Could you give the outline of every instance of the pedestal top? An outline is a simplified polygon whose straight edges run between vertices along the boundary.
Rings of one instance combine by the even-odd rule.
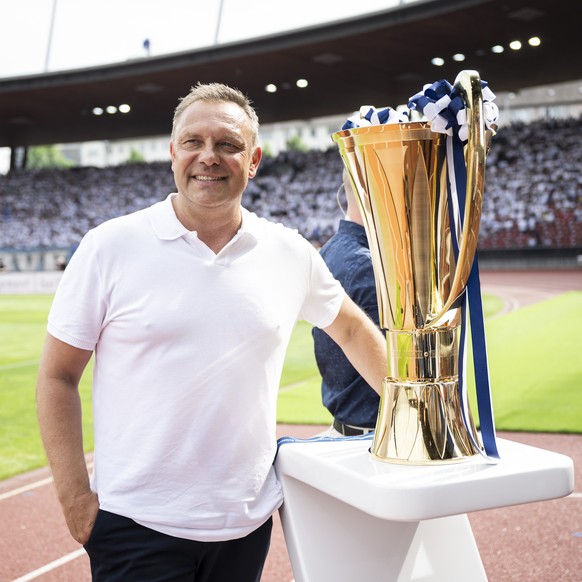
[[[570,494],[574,487],[574,467],[572,459],[564,455],[498,438],[500,460],[493,465],[480,455],[459,463],[417,466],[388,463],[373,459],[369,451],[371,440],[339,439],[323,442],[305,440],[281,445],[275,465],[280,480],[294,478],[378,518],[399,521],[417,521],[500,507],[554,499]]]

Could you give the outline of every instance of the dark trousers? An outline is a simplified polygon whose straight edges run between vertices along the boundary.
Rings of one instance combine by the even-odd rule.
[[[100,510],[92,534],[85,548],[90,558],[92,578],[95,582],[259,582],[269,547],[272,525],[272,518],[246,537],[222,542],[204,542],[182,539],[160,533],[140,525],[128,518]]]

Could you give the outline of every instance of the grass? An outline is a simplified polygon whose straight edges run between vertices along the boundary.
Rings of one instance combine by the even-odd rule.
[[[580,325],[582,321],[582,293],[573,291],[510,313],[502,317],[493,319],[487,323],[488,351],[496,426],[501,430],[582,433],[582,359],[580,355]]]
[[[499,298],[486,295],[484,299],[490,372],[497,430],[564,432],[582,433],[582,359],[578,354],[580,318],[582,311],[582,292],[571,292],[499,317],[491,318],[504,305]],[[45,461],[37,425],[34,400],[34,387],[46,324],[46,319],[52,296],[17,296],[3,295],[0,301],[0,479],[44,465]],[[319,374],[315,363],[310,325],[300,322],[294,331],[284,368],[278,405],[278,421],[282,423],[329,424],[331,416],[321,403]],[[86,371],[81,384],[81,394],[84,412],[84,445],[87,452],[93,448],[92,431],[90,370]]]
[[[0,301],[0,397],[2,404],[0,408],[0,479],[46,464],[37,423],[35,405],[35,383],[46,326],[47,315],[53,297],[49,295],[1,295]],[[81,385],[81,393],[84,412],[84,448],[88,451],[93,449],[91,403],[90,368],[83,377]]]

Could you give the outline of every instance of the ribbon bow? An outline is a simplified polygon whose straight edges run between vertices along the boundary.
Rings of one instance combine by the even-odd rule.
[[[361,106],[359,112],[348,118],[341,128],[343,130],[373,125],[377,125],[389,123],[400,123],[409,121],[409,116],[408,112],[400,112],[389,107],[379,108],[372,106]]]
[[[425,85],[422,91],[409,98],[408,107],[421,113],[430,121],[432,131],[449,135],[457,135],[464,144],[468,139],[468,127],[466,106],[457,88],[453,86],[446,80],[441,80],[431,84]],[[487,81],[481,81],[485,127],[495,133],[499,110],[497,106],[493,101],[496,95],[489,89]]]

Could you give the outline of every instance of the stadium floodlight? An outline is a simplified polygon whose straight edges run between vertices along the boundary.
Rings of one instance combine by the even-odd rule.
[[[496,45],[491,48],[491,51],[496,54],[500,54],[504,52],[504,47],[500,45]]]
[[[445,60],[443,58],[439,57],[436,57],[431,60],[432,65],[439,66],[439,67],[444,65],[445,64]]]
[[[302,88],[304,88],[308,86],[308,81],[305,79],[298,79],[296,82],[297,87]]]
[[[107,106],[106,111],[109,114],[115,114],[117,111],[117,107],[110,105],[111,106]]]
[[[510,42],[509,47],[513,50],[519,50],[522,48],[522,44],[521,41],[517,40]]]
[[[104,112],[104,110],[100,107],[94,107],[92,111],[93,114],[97,116],[99,116],[103,114]]]
[[[277,86],[274,84],[268,84],[267,86],[266,84],[265,91],[266,91],[270,93],[273,93],[277,91]]]
[[[130,105],[128,104],[121,104],[118,109],[120,113],[128,113],[131,109]]]
[[[533,47],[536,47],[541,45],[541,40],[539,37],[535,36],[533,37],[532,37],[528,40],[528,44]]]
[[[453,55],[453,60],[457,62],[461,62],[465,60],[465,55],[461,53],[455,53],[457,54]]]

